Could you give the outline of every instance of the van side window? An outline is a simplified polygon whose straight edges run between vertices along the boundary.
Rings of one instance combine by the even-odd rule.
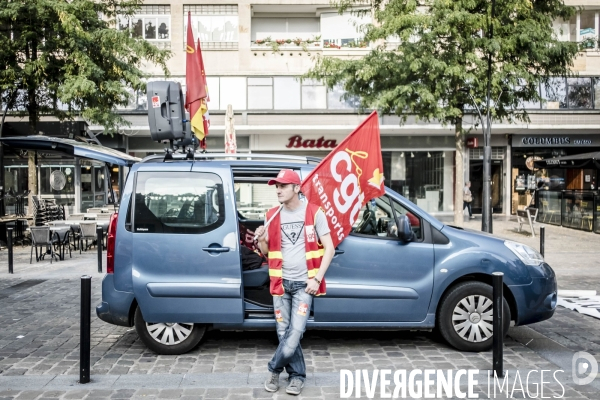
[[[375,236],[386,238],[387,226],[390,222],[393,223],[393,213],[391,208],[390,201],[387,196],[381,196],[381,197],[370,200],[361,209],[357,216],[352,228],[352,233]]]
[[[223,224],[225,219],[224,208],[223,184],[219,176],[211,173],[177,172],[138,172],[135,194],[134,215],[134,233],[160,233],[179,234],[202,233],[210,232]]]
[[[421,219],[415,214],[410,211],[393,199],[392,198],[392,202],[394,209],[396,218],[402,215],[407,217],[410,223],[416,239],[418,240],[422,240],[423,236]]]

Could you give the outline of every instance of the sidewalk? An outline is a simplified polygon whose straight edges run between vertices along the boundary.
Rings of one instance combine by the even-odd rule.
[[[267,372],[266,365],[277,345],[276,332],[243,332],[209,331],[196,349],[182,356],[163,356],[152,353],[143,345],[132,328],[112,326],[100,321],[92,311],[91,384],[77,385],[79,362],[79,276],[86,274],[92,275],[92,307],[99,303],[102,274],[97,273],[97,254],[95,249],[52,264],[47,260],[29,265],[29,248],[16,247],[14,275],[7,275],[7,251],[0,251],[0,327],[0,399],[90,399],[125,398],[148,399],[231,399],[290,398],[282,387],[276,395],[265,392],[261,385]],[[487,399],[487,373],[492,366],[492,353],[464,353],[452,349],[431,332],[389,331],[352,332],[348,331],[307,331],[302,342],[307,365],[307,384],[300,399],[327,399],[340,398],[340,370],[367,370],[370,374],[377,369],[405,370],[422,369],[450,370],[479,369],[479,398]],[[528,371],[536,370],[565,371],[557,372],[564,389],[564,399],[599,399],[600,379],[587,386],[574,385],[571,375],[571,359],[578,350],[600,355],[600,320],[560,307],[552,319],[530,326],[511,328],[505,341],[504,366],[508,371],[511,388],[517,370],[524,384]],[[546,258],[557,274],[560,289],[590,289],[600,291],[600,274],[597,270],[600,235],[547,225],[546,234]],[[504,218],[494,220],[494,234],[539,248],[539,238],[532,239],[525,233],[516,232],[517,222]],[[561,396],[563,388],[548,374],[544,387],[544,397]],[[465,228],[480,230],[481,219],[465,222]],[[540,382],[539,373],[529,381]],[[515,397],[527,397],[516,391]],[[507,398],[499,394],[494,398]],[[380,398],[378,388],[375,398]]]

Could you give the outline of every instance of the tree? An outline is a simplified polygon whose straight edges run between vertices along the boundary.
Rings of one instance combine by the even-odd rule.
[[[169,51],[161,50],[141,39],[133,37],[130,32],[116,29],[116,16],[131,17],[139,8],[143,0],[18,0],[0,0],[0,90],[2,94],[2,103],[15,114],[28,117],[30,134],[38,134],[37,125],[42,115],[51,115],[62,121],[80,117],[90,122],[105,126],[106,132],[112,132],[120,125],[128,125],[127,121],[115,111],[117,106],[127,104],[131,95],[128,89],[145,90],[144,74],[140,68],[146,62],[159,65],[167,75],[166,60],[171,56]],[[32,194],[37,193],[37,176],[30,156],[30,171],[29,188]],[[29,206],[30,211],[32,206],[30,197]]]
[[[538,87],[552,76],[568,75],[578,51],[576,43],[559,41],[552,27],[552,22],[559,18],[569,19],[574,12],[572,7],[565,6],[562,0],[506,0],[496,2],[492,16],[492,0],[427,0],[419,2],[412,0],[372,0],[370,10],[364,10],[365,3],[358,0],[341,0],[337,5],[340,12],[372,13],[374,22],[363,27],[366,40],[376,45],[365,57],[354,59],[343,59],[328,57],[317,57],[315,65],[305,76],[311,78],[322,79],[329,88],[340,85],[346,90],[345,97],[360,96],[362,107],[378,109],[383,113],[393,113],[401,117],[402,124],[410,114],[418,119],[454,126],[456,148],[455,169],[454,224],[462,226],[463,145],[466,134],[462,123],[466,112],[473,114],[471,95],[484,116],[486,112],[486,88],[488,80],[488,61],[490,62],[491,98],[495,102],[489,109],[494,120],[529,121],[527,112],[519,106],[528,101],[541,101]],[[390,37],[399,42],[396,48],[390,48]]]

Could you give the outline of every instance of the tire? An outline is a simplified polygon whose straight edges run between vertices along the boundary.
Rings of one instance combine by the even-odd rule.
[[[449,290],[443,297],[438,308],[437,327],[443,338],[453,347],[462,351],[475,352],[488,351],[493,345],[492,298],[493,289],[490,285],[479,282],[465,282],[457,285]],[[503,330],[505,336],[510,326],[510,310],[507,301],[503,298]]]
[[[140,308],[137,307],[134,318],[134,323],[137,333],[144,344],[151,350],[159,354],[166,355],[178,355],[186,353],[196,347],[204,335],[207,326],[201,324],[187,323],[147,323],[143,318]]]

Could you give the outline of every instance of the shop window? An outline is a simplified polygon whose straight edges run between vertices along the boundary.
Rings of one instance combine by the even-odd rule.
[[[169,233],[176,234],[205,233],[213,230],[222,225],[225,220],[223,186],[222,181],[216,174],[206,173],[174,172],[165,173],[157,172],[138,172],[135,193],[134,216],[134,225],[133,232],[138,233]]]
[[[593,107],[592,95],[591,86],[591,78],[567,78],[568,90],[568,104],[569,108],[574,109],[592,109]]]
[[[188,11],[191,12],[192,28],[195,39],[199,38],[203,49],[237,49],[239,38],[239,21],[237,5],[190,5],[184,7],[184,33],[187,29]],[[185,44],[186,37],[185,34],[183,39]]]
[[[453,160],[452,152],[434,151],[409,151],[383,152],[384,174],[390,180],[386,179],[390,187],[426,211],[431,212],[450,211],[452,206],[452,164]]]
[[[256,78],[248,77],[248,109],[250,110],[273,109],[273,79],[270,77],[264,77]]]
[[[133,16],[118,16],[117,21],[117,26],[119,30],[129,30],[132,37],[138,38],[142,38],[149,41],[158,42],[167,42],[170,44],[171,25],[170,27],[170,6],[156,6],[142,6],[137,14]]]
[[[302,109],[327,109],[327,93],[326,88],[321,82],[310,79],[306,79],[302,81]]]
[[[278,110],[299,110],[301,105],[301,93],[300,89],[301,85],[299,79],[295,77],[274,77],[274,108]]]

